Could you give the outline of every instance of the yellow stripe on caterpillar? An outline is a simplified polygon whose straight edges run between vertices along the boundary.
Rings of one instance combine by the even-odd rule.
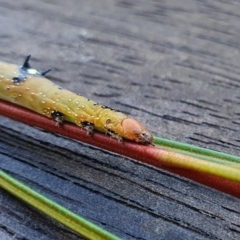
[[[18,66],[10,63],[0,62],[0,99],[2,99],[17,104],[32,110],[38,113],[54,119],[59,123],[63,121],[68,121],[86,129],[90,133],[94,129],[104,133],[107,133],[121,141],[121,138],[129,139],[133,141],[147,144],[151,144],[153,138],[151,133],[140,123],[136,120],[129,117],[122,113],[96,103],[84,97],[60,87],[55,84],[43,76],[51,70],[40,72],[32,68],[29,63],[30,55],[29,55],[22,66]]]

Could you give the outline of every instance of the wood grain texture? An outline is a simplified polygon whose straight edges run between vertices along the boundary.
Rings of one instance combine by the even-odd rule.
[[[240,124],[239,95],[240,80],[239,75],[240,49],[239,32],[240,4],[236,1],[207,1],[189,0],[169,1],[125,0],[79,1],[75,0],[65,1],[61,0],[39,1],[22,0],[14,1],[0,0],[0,60],[20,64],[26,55],[32,54],[32,66],[40,70],[54,68],[48,76],[58,84],[103,104],[122,111],[138,119],[150,129],[155,135],[237,155],[240,155],[239,122]],[[6,171],[36,190],[86,218],[125,239],[240,239],[240,204],[238,199],[232,197],[166,172],[120,156],[21,124],[0,116],[0,168]],[[81,239],[80,237],[27,206],[4,191],[0,189],[0,239]]]

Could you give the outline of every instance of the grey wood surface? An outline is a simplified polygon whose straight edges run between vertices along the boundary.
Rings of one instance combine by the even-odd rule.
[[[58,84],[94,100],[122,111],[141,121],[157,136],[188,143],[240,156],[240,111],[239,107],[240,99],[239,91],[240,83],[239,71],[240,53],[240,1],[194,0],[165,1],[143,0],[104,0],[100,1],[60,0],[38,1],[22,0],[14,1],[0,0],[0,60],[20,64],[26,55],[32,54],[32,66],[40,70],[54,68],[48,76]],[[238,199],[172,174],[121,156],[84,144],[36,129],[0,116],[0,168],[9,173],[29,186],[102,227],[124,239],[240,239],[240,204]],[[6,240],[13,239],[23,240],[38,239],[82,239],[78,236],[0,189],[0,239]]]

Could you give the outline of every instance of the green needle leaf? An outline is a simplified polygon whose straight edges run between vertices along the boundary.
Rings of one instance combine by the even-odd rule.
[[[42,212],[54,219],[65,226],[88,239],[95,240],[121,240],[118,237],[106,231],[85,219],[77,215],[58,204],[31,189],[22,183],[16,180],[4,172],[5,171],[0,170],[0,187],[1,187],[17,197]]]
[[[236,167],[240,167],[240,157],[239,157],[232,155],[208,149],[199,147],[192,145],[178,142],[154,136],[154,144],[160,147],[165,147],[170,150],[184,154],[190,156],[204,160],[217,163],[226,164],[230,166]]]

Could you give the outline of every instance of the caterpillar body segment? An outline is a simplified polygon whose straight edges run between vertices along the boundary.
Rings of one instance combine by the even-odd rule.
[[[17,104],[32,110],[47,117],[52,118],[59,124],[63,121],[68,121],[86,129],[89,134],[94,130],[107,133],[121,141],[123,138],[142,143],[151,144],[153,138],[151,133],[140,123],[136,120],[131,118],[120,112],[111,109],[96,103],[95,102],[77,94],[62,88],[43,76],[50,71],[50,69],[43,72],[40,72],[30,66],[29,61],[30,57],[29,55],[22,66],[18,66],[10,63],[0,62],[0,99],[2,99]]]

